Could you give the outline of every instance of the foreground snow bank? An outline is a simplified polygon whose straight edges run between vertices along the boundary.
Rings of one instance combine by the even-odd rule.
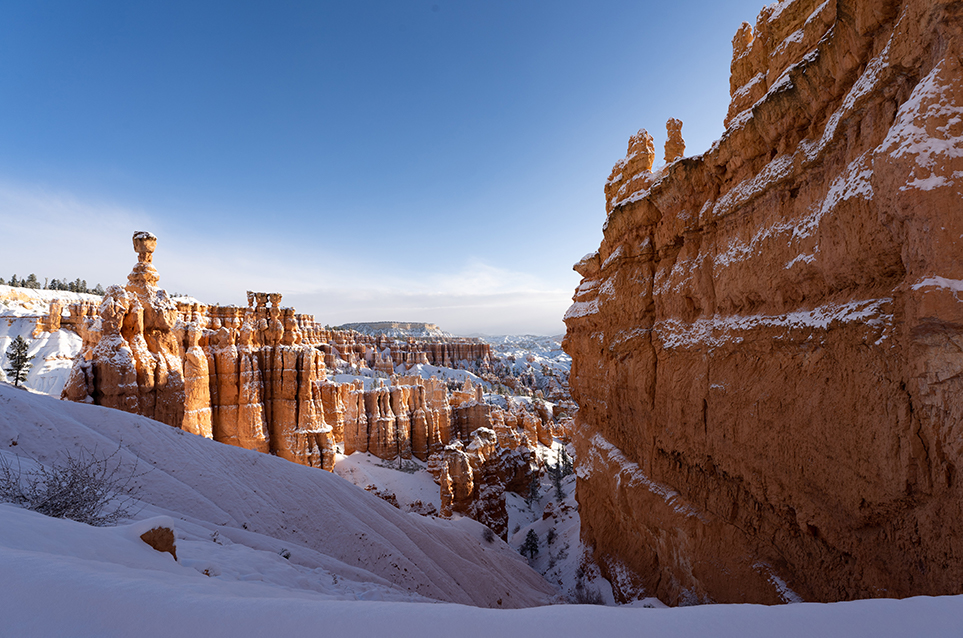
[[[133,527],[97,528],[0,505],[0,569],[6,586],[0,600],[0,634],[13,636],[138,637],[195,636],[237,638],[249,636],[387,636],[429,638],[508,636],[545,637],[577,636],[704,637],[853,637],[958,636],[963,597],[914,598],[901,601],[877,600],[830,604],[801,604],[772,607],[748,605],[715,605],[669,609],[561,605],[517,610],[494,610],[451,604],[340,600],[329,577],[326,590],[311,591],[264,581],[231,579],[192,567],[187,557],[176,563],[170,554],[155,551],[136,537]],[[291,569],[289,562],[275,554],[264,562],[273,562],[278,570]],[[198,552],[198,547],[178,543],[178,554]]]
[[[217,443],[141,417],[101,407],[59,401],[0,384],[0,454],[11,460],[13,454],[48,466],[67,451],[75,454],[82,448],[107,454],[119,449],[117,459],[127,468],[136,468],[143,517],[165,514],[182,521],[177,552],[181,552],[182,538],[192,541],[219,541],[205,551],[218,554],[196,559],[213,561],[209,573],[237,574],[260,571],[237,565],[217,547],[246,546],[245,560],[255,560],[249,550],[272,553],[272,560],[283,552],[290,561],[307,571],[322,569],[326,578],[355,583],[344,594],[352,598],[356,587],[377,585],[397,599],[431,599],[475,605],[510,608],[546,604],[555,592],[508,544],[484,542],[484,527],[470,520],[450,521],[404,513],[331,473],[290,463],[279,458]],[[294,577],[291,582],[281,580],[278,584],[301,586]],[[307,579],[303,587],[318,589]]]

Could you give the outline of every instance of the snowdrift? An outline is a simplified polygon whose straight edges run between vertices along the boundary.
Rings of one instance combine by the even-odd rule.
[[[75,454],[82,448],[108,454],[120,447],[117,459],[146,473],[136,479],[141,486],[139,497],[145,508],[140,516],[167,515],[186,522],[181,533],[215,536],[222,541],[275,552],[288,549],[291,562],[310,569],[321,568],[341,579],[376,584],[429,599],[488,607],[516,608],[547,604],[554,592],[507,544],[485,542],[481,525],[470,520],[446,521],[402,512],[332,473],[289,463],[279,458],[217,443],[142,417],[105,408],[66,402],[0,385],[0,452],[11,460],[13,454],[48,465],[68,451]]]

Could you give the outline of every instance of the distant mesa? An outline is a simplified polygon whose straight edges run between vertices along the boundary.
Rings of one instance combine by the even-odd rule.
[[[372,336],[405,337],[425,338],[432,337],[451,337],[452,335],[433,323],[381,321],[383,322],[376,322],[347,323],[338,327],[342,329],[352,330]]]

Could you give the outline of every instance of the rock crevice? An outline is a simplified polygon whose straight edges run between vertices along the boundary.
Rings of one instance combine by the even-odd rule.
[[[734,38],[730,104],[724,136],[702,155],[675,160],[653,173],[651,162],[638,162],[645,135],[637,134],[606,184],[607,217],[600,249],[575,265],[583,278],[567,314],[566,351],[572,355],[571,390],[579,407],[575,440],[580,465],[578,489],[584,536],[611,572],[634,574],[622,595],[643,590],[673,604],[700,601],[771,603],[798,599],[827,601],[862,597],[960,593],[963,581],[963,490],[956,468],[963,459],[963,376],[963,282],[961,198],[963,179],[963,11],[958,3],[936,0],[785,0],[763,9],[754,27],[745,23]]]

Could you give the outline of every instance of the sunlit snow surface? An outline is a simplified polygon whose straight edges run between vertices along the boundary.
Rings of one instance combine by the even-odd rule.
[[[365,600],[363,593],[351,601],[331,577],[300,571],[276,554],[200,540],[178,542],[180,565],[169,555],[152,550],[125,527],[102,529],[46,517],[0,504],[0,570],[4,577],[4,595],[0,597],[0,634],[12,636],[139,637],[202,636],[206,638],[262,636],[356,636],[443,637],[524,636],[538,637],[581,636],[704,637],[723,638],[777,636],[782,638],[849,637],[958,636],[963,597],[914,598],[901,601],[878,600],[831,604],[801,604],[770,607],[750,605],[711,605],[673,609],[558,605],[519,610],[492,610],[460,605]],[[236,569],[247,578],[203,575],[191,562],[208,555],[225,569]],[[295,583],[315,579],[313,590]]]
[[[430,597],[492,604],[499,588],[533,605],[558,599],[508,544],[484,541],[483,527],[468,519],[446,521],[404,513],[327,472],[295,465],[271,456],[218,444],[137,416],[93,406],[63,402],[1,384],[0,389],[0,455],[11,461],[19,454],[28,470],[34,460],[48,464],[64,451],[87,447],[110,452],[123,440],[119,458],[138,467],[142,509],[137,517],[176,526],[178,560],[153,550],[136,538],[148,520],[133,527],[95,528],[0,505],[0,635],[19,636],[317,636],[598,636],[958,636],[963,597],[924,598],[778,606],[714,605],[673,609],[555,605],[519,610],[482,609],[468,605],[425,601]],[[566,542],[575,552],[570,477],[565,483],[567,509],[554,519],[557,538],[535,561],[557,559]],[[545,543],[544,497],[525,514],[514,512],[513,523],[535,520],[519,527],[511,544],[531,526]],[[548,569],[549,577],[571,582],[571,576]]]
[[[531,372],[539,376],[543,367],[567,378],[571,365],[571,357],[561,349],[562,336],[520,335],[502,335],[498,336],[481,336],[483,340],[490,344],[493,356],[505,362],[510,358],[514,358],[514,363],[510,365],[516,375]]]
[[[44,332],[34,340],[33,334],[37,318],[48,313],[50,300],[60,299],[64,305],[63,314],[67,315],[67,304],[79,301],[90,301],[99,302],[101,298],[95,295],[48,290],[36,290],[0,285],[0,380],[8,380],[4,369],[8,366],[6,352],[11,342],[19,336],[29,343],[28,356],[33,357],[25,386],[37,391],[59,397],[69,375],[73,360],[82,348],[82,339],[73,331],[61,330],[50,333]]]

